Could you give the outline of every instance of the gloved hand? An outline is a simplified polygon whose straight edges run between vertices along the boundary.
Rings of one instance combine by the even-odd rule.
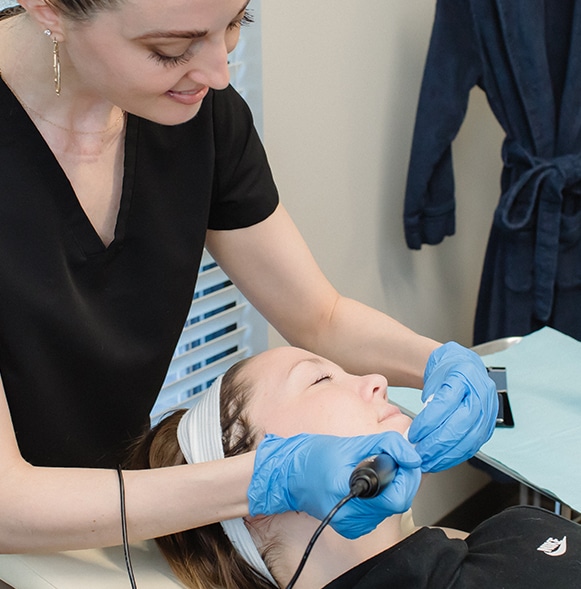
[[[320,520],[324,519],[334,506],[349,493],[349,479],[353,470],[364,458],[381,453],[388,453],[399,466],[393,481],[376,497],[367,499],[353,498],[340,508],[329,524],[339,533],[348,538],[353,539],[370,532],[387,517],[395,513],[402,513],[409,508],[420,484],[421,474],[420,468],[421,460],[411,444],[395,431],[381,434],[348,438],[325,435],[301,434],[287,439],[268,434],[257,449],[253,475],[248,494],[251,515],[268,515],[290,511],[303,511]]]
[[[477,354],[454,342],[449,342],[434,350],[430,356],[424,374],[424,386],[422,397],[424,402],[433,397],[413,421],[409,431],[408,438],[422,458],[422,472],[435,472],[452,467],[473,456],[491,436],[494,430],[498,409],[498,397],[494,382],[490,378],[482,361]]]

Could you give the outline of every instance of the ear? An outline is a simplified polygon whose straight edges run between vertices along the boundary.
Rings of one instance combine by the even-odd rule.
[[[54,38],[61,43],[64,39],[62,23],[62,16],[55,7],[43,0],[19,0],[19,4],[23,7],[31,18],[38,26],[41,31],[50,30],[52,34],[50,38]]]

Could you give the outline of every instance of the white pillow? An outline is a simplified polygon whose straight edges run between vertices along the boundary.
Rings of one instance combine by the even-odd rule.
[[[0,555],[0,579],[16,589],[130,589],[130,583],[126,569],[123,548],[120,546],[102,549],[72,551],[41,555]],[[130,545],[130,553],[136,582],[139,589],[183,589],[183,585],[179,583],[153,541],[149,541]]]

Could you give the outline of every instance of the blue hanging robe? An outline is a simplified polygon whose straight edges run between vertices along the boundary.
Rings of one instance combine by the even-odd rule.
[[[454,185],[451,144],[464,119],[471,87],[478,86],[484,91],[493,112],[506,134],[502,149],[501,195],[493,218],[482,275],[474,328],[474,344],[507,336],[523,335],[548,325],[581,340],[581,0],[438,0],[417,112],[405,199],[404,222],[407,246],[419,250],[422,243],[436,244],[455,231]]]

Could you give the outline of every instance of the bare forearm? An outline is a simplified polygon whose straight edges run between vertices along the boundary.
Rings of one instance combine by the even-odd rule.
[[[231,231],[209,231],[206,244],[218,262],[252,303],[291,344],[308,349],[334,361],[350,372],[358,374],[374,372],[384,374],[391,384],[421,388],[423,384],[423,374],[428,357],[438,343],[415,333],[390,317],[365,305],[339,295],[323,274],[284,208],[280,206],[269,218],[253,227]]]
[[[4,471],[0,486],[0,553],[53,551],[107,546],[121,543],[120,497],[117,472],[111,470],[39,468],[21,464]],[[247,515],[246,491],[252,474],[253,453],[218,463],[191,465],[144,471],[124,471],[129,538],[133,541],[154,537],[228,518]]]
[[[387,315],[351,299],[339,296],[333,308],[332,315],[310,336],[311,341],[296,344],[311,348],[315,352],[334,361],[346,370],[355,374],[380,373],[387,377],[390,385],[422,388],[424,370],[430,353],[440,344],[436,341],[419,335]]]
[[[140,471],[130,471],[125,473],[130,537],[135,540],[154,537],[172,532],[248,515],[248,503],[247,492],[253,472],[255,453],[251,452],[238,456],[210,463],[160,469],[165,472],[163,479],[154,475],[160,470]],[[168,506],[172,501],[176,501],[177,506]]]

